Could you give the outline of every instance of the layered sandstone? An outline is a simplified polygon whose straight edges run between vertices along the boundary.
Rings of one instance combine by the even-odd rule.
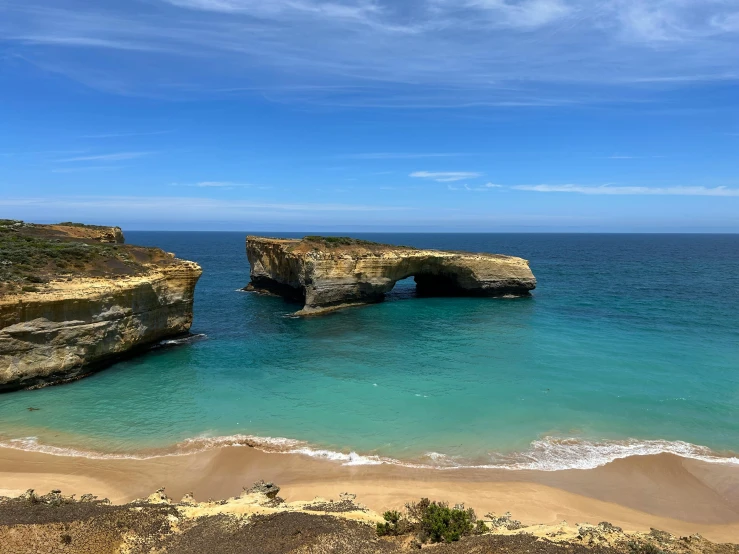
[[[78,378],[124,356],[146,348],[163,339],[187,334],[192,323],[194,290],[202,269],[195,263],[179,259],[159,249],[122,245],[123,237],[118,228],[87,228],[70,225],[70,237],[65,237],[59,226],[21,225],[16,222],[0,227],[0,264],[4,264],[0,280],[0,391],[54,384]]]
[[[298,315],[313,315],[349,306],[380,302],[398,281],[413,276],[415,280],[418,294],[428,296],[527,296],[537,283],[526,260],[515,257],[493,254],[428,250],[380,244],[344,238],[307,237],[301,240],[291,239],[279,239],[249,236],[247,240],[247,254],[251,269],[251,281],[246,289],[272,293],[303,303]]]

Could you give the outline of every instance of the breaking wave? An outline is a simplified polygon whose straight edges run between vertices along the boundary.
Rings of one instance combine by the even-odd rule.
[[[190,335],[183,337],[175,339],[166,339],[159,342],[154,348],[170,347],[174,346],[178,346],[186,344],[189,344],[203,340],[207,338],[207,335],[203,334],[190,334]]]
[[[0,441],[0,447],[71,457],[83,457],[93,459],[131,459],[140,460],[172,456],[182,456],[224,447],[252,447],[266,452],[307,456],[349,466],[386,464],[423,469],[452,470],[459,469],[486,469],[552,471],[572,469],[593,469],[617,460],[637,456],[646,456],[666,453],[710,463],[739,465],[739,456],[717,453],[706,447],[680,441],[642,440],[631,439],[620,441],[588,441],[577,439],[548,437],[534,441],[526,451],[508,454],[489,453],[486,460],[477,459],[473,461],[437,452],[428,452],[416,460],[403,460],[377,455],[364,455],[353,451],[348,453],[312,447],[307,442],[285,438],[259,437],[248,435],[216,436],[203,436],[187,439],[168,448],[143,450],[133,453],[106,453],[81,449],[59,447],[40,443],[37,437],[26,437]]]
[[[528,450],[508,455],[491,454],[491,463],[475,466],[484,468],[499,469],[522,470],[555,471],[569,469],[593,469],[621,459],[637,456],[645,456],[663,454],[671,454],[686,458],[695,459],[707,462],[739,465],[739,457],[717,453],[707,447],[681,441],[647,440],[630,439],[618,441],[588,441],[579,439],[548,437],[532,442]]]

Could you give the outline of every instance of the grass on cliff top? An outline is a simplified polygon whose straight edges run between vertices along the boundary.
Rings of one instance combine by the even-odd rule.
[[[82,223],[67,221],[69,222],[61,222],[53,225],[72,227],[86,228],[91,229],[106,229],[110,227],[95,225],[91,225]],[[32,226],[36,226],[33,224],[27,224],[20,220],[4,219],[0,219],[0,232],[2,227],[11,227]]]
[[[148,263],[170,259],[169,255],[159,249],[61,238],[57,236],[43,236],[43,227],[12,220],[0,220],[0,294],[37,291],[43,284],[52,280],[67,279],[84,276],[93,277],[110,277],[142,274],[146,272]]]
[[[308,235],[302,239],[302,243],[311,243],[324,248],[361,247],[370,249],[377,248],[398,248],[411,249],[411,247],[400,245],[392,245],[348,237]]]
[[[70,222],[61,222],[55,225],[61,226],[74,227],[84,228],[91,229],[106,229],[111,228],[107,226],[93,225],[68,221]]]

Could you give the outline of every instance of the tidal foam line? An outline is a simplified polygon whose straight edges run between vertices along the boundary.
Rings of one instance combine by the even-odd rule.
[[[389,464],[412,468],[444,470],[479,469],[555,471],[573,469],[587,470],[603,466],[616,460],[637,456],[648,456],[666,453],[710,463],[739,465],[739,457],[733,454],[721,455],[706,447],[679,441],[647,440],[628,439],[621,441],[587,441],[579,439],[547,437],[533,442],[526,451],[507,454],[490,454],[490,462],[475,462],[437,452],[428,452],[419,460],[405,461],[378,455],[364,455],[353,451],[348,453],[313,447],[304,441],[278,437],[260,437],[248,435],[210,436],[201,435],[178,443],[168,448],[127,453],[108,453],[49,445],[40,443],[37,437],[25,437],[0,441],[0,447],[71,457],[82,457],[92,459],[123,459],[142,460],[172,456],[183,456],[225,447],[252,447],[268,453],[301,455],[349,466]]]

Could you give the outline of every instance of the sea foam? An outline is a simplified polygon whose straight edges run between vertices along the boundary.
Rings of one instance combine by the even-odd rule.
[[[526,451],[507,454],[490,453],[488,462],[478,459],[472,461],[438,452],[428,452],[417,460],[400,460],[385,456],[360,454],[353,451],[349,453],[313,447],[304,441],[278,437],[260,437],[248,435],[212,436],[202,435],[179,442],[170,448],[148,450],[128,453],[115,452],[111,453],[55,446],[41,443],[37,437],[26,437],[0,441],[0,447],[26,451],[40,452],[59,456],[78,457],[93,459],[135,459],[140,460],[173,456],[182,456],[224,447],[251,447],[271,453],[301,455],[349,466],[388,464],[413,468],[444,470],[479,469],[554,471],[574,469],[586,470],[603,466],[616,460],[637,456],[657,455],[666,453],[710,463],[739,465],[739,457],[732,454],[723,455],[705,447],[681,441],[647,440],[630,439],[621,441],[587,441],[579,439],[547,437],[534,441]]]

